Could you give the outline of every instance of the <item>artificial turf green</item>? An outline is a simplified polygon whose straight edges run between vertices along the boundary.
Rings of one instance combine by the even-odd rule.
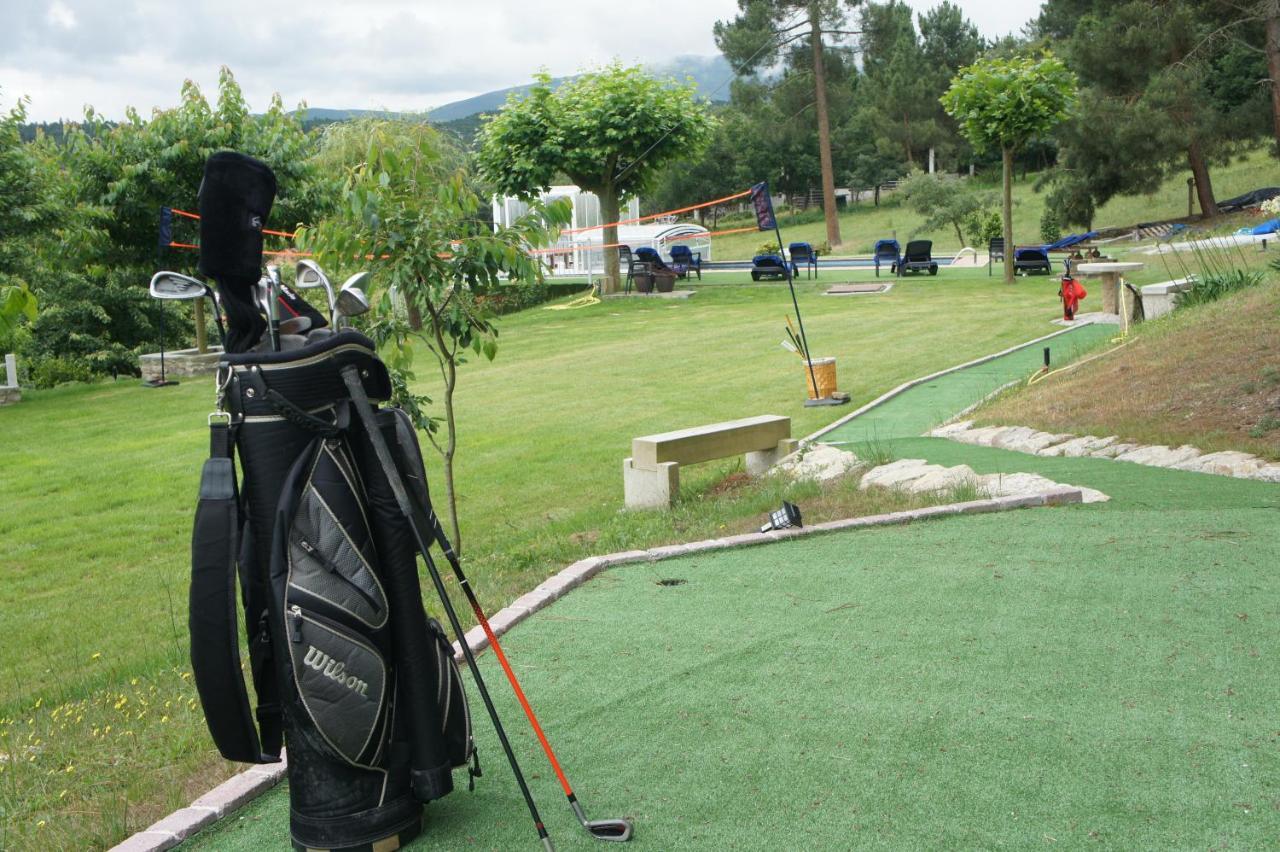
[[[1280,487],[1096,460],[1031,460],[1060,466],[1098,486],[1112,474],[1146,496],[1194,491],[1194,505],[1137,504],[1128,497],[1099,506],[1017,512],[855,532],[614,569],[514,630],[504,642],[591,814],[634,816],[637,849],[951,848],[1103,845],[1108,848],[1260,848],[1274,843],[1280,830],[1280,766],[1274,710],[1280,679],[1273,661],[1280,644],[1273,575],[1280,558]],[[430,807],[420,849],[534,849],[534,837],[509,773],[482,718],[477,722],[488,772],[475,793],[460,792]],[[491,658],[483,670],[492,685],[558,846],[567,849],[595,846],[575,825]],[[287,800],[282,788],[204,836],[192,848],[257,849],[286,842]],[[1017,454],[987,450],[989,467]]]
[[[1280,838],[1280,753],[1274,715],[1280,684],[1274,660],[1280,645],[1274,566],[1280,565],[1280,487],[1266,484],[1096,459],[1044,458],[908,435],[964,396],[1028,372],[1024,353],[911,390],[887,405],[882,436],[893,455],[972,465],[979,472],[1033,472],[1108,492],[1111,503],[980,516],[847,533],[614,569],[517,628],[503,641],[591,813],[637,819],[636,849],[1024,848],[1051,845],[1116,848],[1259,848]],[[533,836],[514,785],[483,719],[477,724],[490,772],[475,794],[461,793],[430,807],[420,849],[533,849]],[[574,824],[491,658],[481,662],[540,800],[549,827],[561,849],[594,846]],[[287,842],[287,793],[282,787],[188,846],[246,851]]]

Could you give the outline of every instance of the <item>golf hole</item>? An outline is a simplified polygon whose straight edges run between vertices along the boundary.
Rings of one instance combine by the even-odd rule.
[[[672,578],[667,578],[656,581],[658,585],[667,587],[683,585],[687,583],[686,579]]]

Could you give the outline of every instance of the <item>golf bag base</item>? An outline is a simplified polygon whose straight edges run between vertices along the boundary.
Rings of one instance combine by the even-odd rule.
[[[341,370],[354,365],[369,398],[384,401],[390,397],[390,379],[367,337],[345,331],[296,351],[224,355],[218,379],[226,417],[211,418],[211,458],[206,463],[193,533],[191,606],[192,670],[214,741],[227,759],[258,763],[278,760],[282,742],[288,746],[292,838],[295,848],[336,850],[389,849],[420,832],[423,804],[451,793],[455,767],[479,775],[467,698],[444,630],[425,614],[418,577],[416,546],[360,418],[353,417]],[[402,477],[425,480],[414,432],[400,410],[384,407],[374,418],[387,441],[398,444]],[[258,711],[251,714],[239,658],[238,602],[243,608]],[[237,482],[234,458],[238,452],[244,483]]]

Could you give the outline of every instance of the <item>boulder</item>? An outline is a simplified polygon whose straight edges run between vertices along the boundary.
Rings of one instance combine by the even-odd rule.
[[[773,471],[788,475],[795,479],[809,479],[819,481],[827,481],[840,477],[863,464],[855,454],[830,445],[819,444],[806,448],[805,452],[789,455],[774,467]]]
[[[923,476],[910,482],[908,486],[912,492],[929,492],[948,491],[966,484],[976,484],[978,478],[974,471],[966,464],[930,472]]]
[[[860,483],[860,491],[875,486],[890,488],[899,488],[906,487],[913,481],[933,472],[945,470],[941,465],[932,465],[921,459],[902,459],[873,469],[864,474]]]

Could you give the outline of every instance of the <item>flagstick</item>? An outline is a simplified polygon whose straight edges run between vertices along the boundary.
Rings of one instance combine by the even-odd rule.
[[[799,328],[800,338],[814,392],[814,401],[821,399],[809,347],[793,282],[791,265],[785,253],[776,215],[774,215],[774,228],[779,247],[779,254],[783,261],[784,268]]]

